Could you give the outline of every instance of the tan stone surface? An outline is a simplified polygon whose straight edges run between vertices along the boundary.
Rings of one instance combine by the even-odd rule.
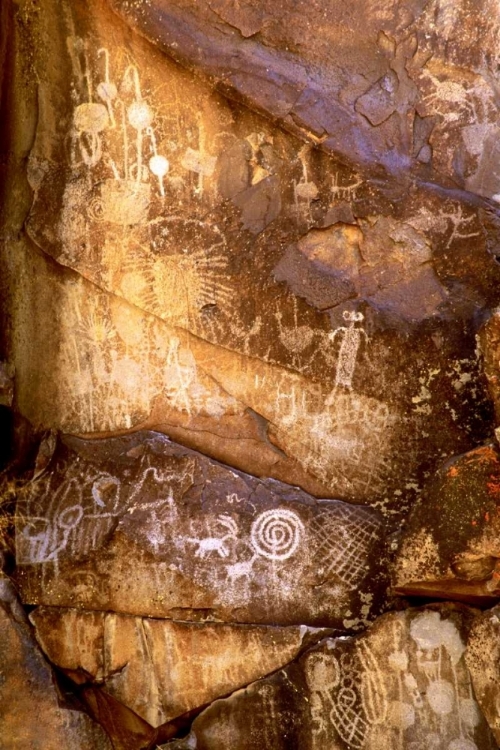
[[[102,728],[81,711],[69,706],[56,688],[53,671],[45,659],[33,637],[25,615],[16,598],[14,588],[5,576],[0,581],[0,746],[6,750],[57,750],[70,747],[75,750],[111,750],[111,744]]]
[[[273,480],[260,480],[229,468],[174,443],[156,433],[136,433],[127,437],[90,441],[67,437],[61,440],[46,471],[25,486],[18,498],[16,544],[17,578],[25,603],[101,610],[185,620],[217,619],[232,622],[350,627],[364,623],[383,601],[386,586],[382,576],[384,528],[377,511],[336,501],[316,500],[302,491]]]
[[[308,630],[300,627],[288,628],[201,623],[197,624],[131,617],[109,613],[39,607],[29,617],[36,630],[37,639],[48,658],[77,682],[93,682],[136,713],[155,728],[187,712],[205,705],[284,666],[297,656]]]
[[[204,750],[238,748],[249,750],[265,747],[282,750],[299,747],[303,750],[351,749],[368,750],[432,748],[436,750],[494,750],[496,743],[476,700],[464,656],[466,629],[474,613],[447,606],[390,613],[379,618],[368,632],[356,638],[339,640],[328,639],[302,656],[298,663],[223,700],[215,702],[194,721],[191,736],[163,747],[173,750],[188,750],[194,747]]]
[[[468,637],[465,657],[466,663],[470,673],[475,695],[479,705],[491,728],[497,742],[500,742],[500,714],[499,710],[500,694],[499,682],[500,678],[500,629],[499,610],[497,606],[492,609],[478,615],[473,623]]]

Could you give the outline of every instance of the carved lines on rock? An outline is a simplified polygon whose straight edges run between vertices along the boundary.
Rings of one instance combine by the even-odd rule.
[[[254,550],[263,557],[273,560],[285,560],[292,556],[297,550],[305,532],[304,525],[296,513],[287,509],[272,509],[262,512],[253,523],[251,530],[251,543]]]
[[[359,508],[348,508],[340,507],[336,509],[324,509],[315,517],[311,524],[311,530],[315,536],[315,559],[317,564],[323,568],[326,574],[334,573],[344,583],[351,588],[356,585],[364,570],[368,551],[373,543],[378,537],[381,524],[368,513]]]

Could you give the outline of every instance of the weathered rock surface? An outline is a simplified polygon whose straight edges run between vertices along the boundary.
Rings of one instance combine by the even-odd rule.
[[[480,330],[477,337],[478,347],[482,357],[483,370],[488,383],[489,393],[495,408],[496,425],[500,424],[500,390],[499,386],[500,368],[500,312],[498,309],[493,311],[487,322]]]
[[[17,503],[17,579],[24,603],[106,610],[152,617],[278,624],[301,624],[349,628],[364,621],[383,602],[384,584],[380,571],[383,560],[383,526],[377,511],[336,501],[317,501],[302,491],[272,480],[259,480],[223,466],[154,433],[139,433],[127,437],[90,441],[67,437],[61,440],[46,471],[24,488]]]
[[[431,469],[438,457],[468,450],[489,434],[490,416],[476,361],[474,336],[483,310],[499,303],[497,204],[458,190],[485,167],[454,151],[453,128],[468,128],[450,112],[449,83],[466,89],[464,112],[478,96],[493,97],[493,88],[466,36],[453,43],[446,14],[391,3],[385,12],[371,2],[361,4],[370,20],[360,27],[338,2],[297,10],[296,4],[157,3],[112,5],[154,41],[147,43],[102,2],[46,0],[41,13],[25,6],[16,26],[14,10],[7,42],[32,67],[4,82],[7,102],[22,87],[24,109],[10,130],[6,156],[9,203],[4,260],[9,296],[9,360],[15,367],[16,408],[36,426],[90,435],[152,427],[245,471],[289,481],[318,496],[339,497],[403,513],[421,487],[423,469]],[[212,78],[196,78],[162,53],[155,45],[208,73]],[[480,111],[479,124],[495,131],[488,100]],[[492,28],[481,21],[485,50],[493,49]],[[205,31],[193,47],[185,44],[200,22]],[[470,66],[474,83],[455,83]],[[240,89],[249,108],[230,99]],[[462,3],[449,16],[462,23]],[[385,176],[376,167],[386,152]],[[314,30],[314,55],[306,42]],[[299,83],[306,68],[311,81]],[[463,180],[455,173],[463,160]]]
[[[194,721],[192,733],[188,738],[165,746],[173,750],[187,750],[195,747],[201,750],[257,749],[261,748],[315,750],[338,749],[381,750],[385,748],[451,750],[493,750],[496,746],[493,736],[477,704],[464,657],[466,632],[473,612],[446,606],[386,614],[378,619],[367,633],[355,638],[326,640],[300,658],[297,663],[269,678],[258,682],[224,700],[216,701]]]
[[[77,750],[112,750],[112,745],[102,728],[83,712],[68,704],[56,687],[53,671],[41,653],[33,637],[25,614],[16,597],[14,588],[7,578],[0,576],[0,746],[6,750],[59,750],[66,748]]]
[[[297,656],[309,631],[301,626],[288,628],[214,623],[196,624],[127,616],[110,613],[39,607],[29,617],[35,627],[37,640],[50,661],[79,684],[96,684],[115,699],[129,708],[155,728],[194,709],[206,706],[212,701],[273,672],[285,665]]]
[[[404,530],[394,570],[394,588],[399,593],[472,601],[485,601],[498,599],[500,592],[500,450],[494,442],[446,462],[430,484],[421,502],[416,505]]]
[[[494,0],[414,2],[361,0],[354,11],[340,2],[305,4],[290,0],[231,3],[220,0],[152,0],[145,6],[121,0],[109,0],[118,13],[155,44],[184,65],[215,80],[219,90],[278,121],[285,128],[374,176],[389,178],[394,195],[403,196],[409,181],[419,181],[449,188],[460,187],[495,200],[500,186],[494,170],[498,163],[496,114],[499,10]]]
[[[465,656],[466,663],[469,670],[475,695],[481,710],[488,722],[498,743],[500,743],[500,714],[499,710],[500,700],[500,607],[495,607],[490,610],[478,615],[472,624],[468,638]]]

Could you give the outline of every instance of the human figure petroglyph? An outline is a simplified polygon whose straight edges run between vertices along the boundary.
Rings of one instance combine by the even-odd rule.
[[[337,335],[341,334],[341,342],[338,354],[335,379],[335,388],[341,386],[350,390],[352,389],[352,381],[354,374],[358,352],[363,338],[368,342],[369,338],[364,329],[360,327],[356,327],[356,324],[364,320],[364,315],[360,312],[353,312],[345,310],[343,313],[344,320],[348,321],[350,325],[339,327],[329,334],[330,341],[334,342]],[[328,404],[333,403],[333,393],[326,402]]]
[[[476,217],[472,215],[466,217],[464,216],[462,206],[456,206],[450,211],[440,213],[440,218],[449,221],[451,224],[452,230],[446,244],[446,248],[449,248],[452,243],[457,239],[470,239],[480,235],[480,231],[472,232],[463,231],[465,226],[475,221]]]

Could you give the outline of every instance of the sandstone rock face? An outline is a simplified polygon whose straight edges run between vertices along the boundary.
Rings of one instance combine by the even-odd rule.
[[[7,750],[58,750],[69,747],[79,750],[112,750],[112,745],[101,727],[80,710],[64,704],[62,695],[56,688],[53,671],[44,658],[34,640],[24,613],[16,598],[14,588],[6,577],[0,577],[0,745]]]
[[[496,650],[488,662],[485,644],[496,638],[496,609],[474,620],[465,664],[463,645],[473,612],[448,606],[403,611],[399,595],[448,598],[489,606],[500,599],[500,466],[499,433],[500,289],[499,6],[495,0],[383,0],[262,0],[6,0],[0,6],[0,407],[15,435],[15,464],[25,480],[16,506],[15,570],[10,554],[0,561],[15,580],[44,650],[87,709],[106,729],[115,750],[149,750],[176,737],[170,748],[343,750],[491,750],[497,732]],[[56,693],[47,689],[48,744],[100,746],[88,717],[49,702]],[[8,473],[0,475],[0,549],[12,549],[11,492]],[[36,736],[23,708],[6,726]],[[396,553],[389,595],[386,532]],[[15,686],[14,647],[0,655]],[[9,613],[7,633],[30,635]],[[31,639],[19,661],[42,657]]]
[[[465,660],[470,673],[475,695],[481,710],[488,722],[498,744],[500,741],[500,717],[498,708],[500,699],[499,682],[500,658],[499,638],[500,622],[499,617],[500,611],[497,606],[481,614],[474,620],[468,638]]]
[[[489,444],[447,462],[436,475],[422,500],[414,509],[405,529],[395,565],[394,586],[400,593],[470,600],[485,601],[498,598],[499,586],[500,530],[499,512],[500,452],[496,444]]]
[[[476,702],[465,660],[464,627],[472,614],[448,607],[391,613],[381,617],[366,634],[355,638],[329,639],[307,653],[294,665],[268,679],[258,682],[222,701],[217,701],[194,721],[192,736],[164,747],[174,750],[225,748],[237,747],[251,750],[264,747],[280,749],[297,747],[318,750],[350,748],[377,750],[385,748],[470,750],[496,747],[493,736]]]
[[[484,199],[450,187],[467,187],[482,169],[468,118],[457,123],[450,109],[450,85],[464,90],[464,113],[482,110],[478,126],[496,133],[490,110],[493,87],[464,37],[462,61],[454,43],[441,44],[465,13],[461,3],[448,19],[423,8],[362,4],[370,24],[354,22],[339,2],[297,11],[296,4],[150,3],[145,7],[113,2],[126,24],[102,2],[46,2],[16,43],[29,50],[39,83],[26,103],[32,134],[12,135],[28,177],[26,215],[10,228],[4,263],[10,283],[10,358],[15,366],[16,408],[36,426],[89,435],[151,427],[242,470],[291,482],[318,496],[352,500],[402,514],[422,486],[422,467],[437,463],[437,457],[466,451],[487,435],[490,416],[478,372],[474,337],[480,312],[499,303],[500,269],[494,257],[498,236],[491,190],[478,188]],[[460,154],[451,155],[450,137],[460,129]],[[492,30],[484,24],[484,50],[493,49]],[[46,319],[58,321],[56,327],[33,324]],[[128,27],[129,22],[150,38],[149,42]],[[185,65],[209,76],[195,78]],[[183,67],[160,52],[165,48]]]
[[[122,0],[110,0],[110,4],[134,27],[184,65],[215,78],[223,92],[271,116],[284,127],[375,176],[391,178],[394,194],[401,196],[410,180],[433,181],[440,186],[456,185],[494,200],[499,185],[491,174],[499,158],[494,145],[496,138],[496,63],[498,59],[499,9],[492,0],[445,2],[413,2],[362,0],[354,12],[339,2],[299,5],[293,0],[233,4],[220,0],[151,0],[146,9]],[[471,15],[472,8],[482,20],[476,22]]]
[[[98,684],[108,694],[132,710],[154,728],[195,709],[205,706],[214,700],[275,671],[296,657],[309,630],[303,627],[240,626],[217,623],[198,624],[139,618],[110,613],[39,607],[29,616],[36,629],[37,639],[50,661],[78,683]]]
[[[333,501],[317,501],[302,491],[271,480],[258,480],[222,466],[153,432],[102,441],[88,441],[66,437],[60,442],[46,471],[26,486],[17,504],[17,579],[25,603],[107,610],[145,616],[203,620],[213,618],[231,622],[302,624],[349,628],[364,621],[382,601],[383,582],[378,573],[382,559],[383,526],[377,511]]]

